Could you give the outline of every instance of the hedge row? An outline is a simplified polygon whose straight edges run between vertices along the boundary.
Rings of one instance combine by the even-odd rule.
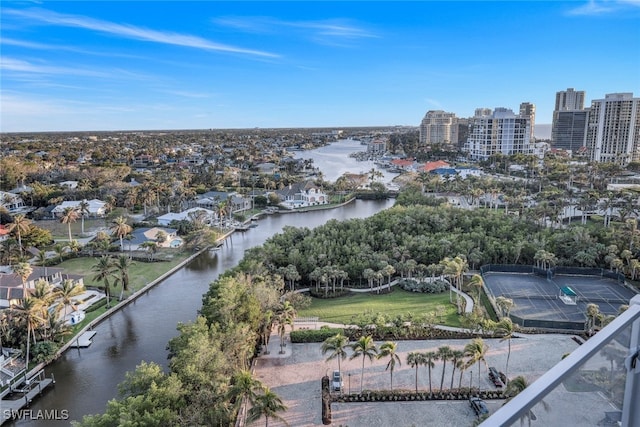
[[[497,399],[504,399],[505,397],[502,391],[498,390],[481,390],[473,389],[470,394],[469,388],[463,389],[436,391],[432,393],[425,391],[418,391],[420,392],[401,390],[396,391],[384,390],[379,390],[365,391],[361,393],[343,394],[342,395],[335,393],[332,396],[332,402],[349,403],[372,402],[376,402],[417,401],[444,400],[467,400],[472,396],[476,396],[486,400]]]
[[[322,329],[310,330],[298,330],[290,332],[290,338],[292,343],[311,343],[324,342],[328,338],[340,333],[341,335],[345,331],[341,328],[320,328]]]

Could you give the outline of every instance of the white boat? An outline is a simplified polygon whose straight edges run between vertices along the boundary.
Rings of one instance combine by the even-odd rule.
[[[85,317],[85,312],[81,310],[78,310],[71,312],[68,317],[68,323],[71,325],[75,325],[81,322]]]

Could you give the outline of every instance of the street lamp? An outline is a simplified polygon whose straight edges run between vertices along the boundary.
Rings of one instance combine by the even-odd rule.
[[[351,394],[350,391],[350,383],[351,373],[348,373],[348,390],[349,394]]]

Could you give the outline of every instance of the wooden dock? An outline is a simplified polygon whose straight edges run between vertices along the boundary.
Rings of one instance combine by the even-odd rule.
[[[89,347],[92,343],[92,338],[96,335],[97,331],[87,331],[74,340],[71,344],[70,347],[79,348],[85,348]]]

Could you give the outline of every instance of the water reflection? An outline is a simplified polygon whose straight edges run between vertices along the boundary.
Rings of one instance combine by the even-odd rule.
[[[216,251],[205,252],[161,283],[95,327],[96,334],[90,347],[83,349],[71,349],[45,370],[47,375],[54,374],[57,384],[33,402],[30,408],[34,411],[43,410],[68,410],[72,420],[80,420],[84,415],[104,412],[107,401],[117,396],[117,387],[125,378],[126,372],[132,371],[143,361],[157,363],[166,368],[167,362],[166,346],[170,339],[177,336],[176,324],[193,321],[202,303],[202,296],[208,289],[209,285],[224,271],[237,265],[247,249],[264,243],[267,238],[280,231],[286,226],[308,227],[312,228],[325,223],[331,219],[365,218],[393,205],[393,200],[365,201],[358,200],[341,208],[303,213],[280,214],[267,216],[260,220],[258,226],[241,233],[235,233]],[[4,425],[68,427],[70,421],[20,421]]]

